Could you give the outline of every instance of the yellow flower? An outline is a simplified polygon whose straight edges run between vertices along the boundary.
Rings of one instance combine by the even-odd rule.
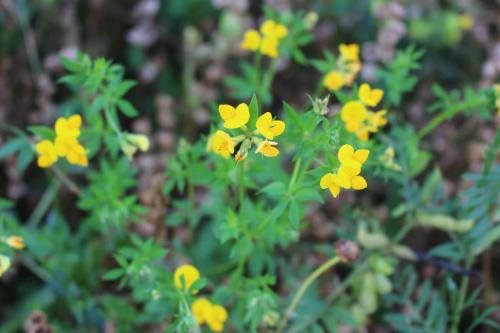
[[[275,157],[279,155],[279,150],[275,147],[278,143],[273,141],[268,141],[267,139],[260,143],[255,151],[267,157]]]
[[[331,70],[325,77],[324,76],[323,83],[330,91],[334,91],[338,90],[342,88],[345,82],[345,77],[339,72],[335,70]]]
[[[268,139],[271,140],[276,136],[280,135],[284,132],[285,128],[285,122],[278,120],[273,120],[270,112],[266,112],[257,119],[256,126],[258,132]]]
[[[219,113],[221,117],[224,121],[224,127],[230,129],[240,128],[245,125],[248,121],[250,117],[249,109],[247,103],[240,103],[235,109],[233,106],[225,104],[219,105]]]
[[[373,107],[374,107],[379,103],[382,98],[384,93],[383,90],[379,89],[371,89],[371,88],[368,83],[364,83],[360,86],[358,94],[361,101],[363,103],[368,106]]]
[[[227,159],[234,153],[234,144],[230,136],[226,133],[220,130],[218,130],[209,140],[207,144],[207,149],[214,152],[219,155]]]
[[[66,158],[70,164],[77,165],[84,167],[88,166],[88,160],[86,154],[85,148],[82,145],[75,141],[72,145],[68,146],[68,149],[66,154]]]
[[[367,115],[367,111],[365,107],[361,102],[357,101],[350,101],[343,106],[340,113],[341,120],[345,122],[347,130],[351,132],[355,132],[361,126],[362,122],[366,119]]]
[[[339,49],[342,58],[348,61],[358,62],[359,60],[359,51],[360,49],[358,44],[350,44],[348,45],[344,44],[340,44]]]
[[[340,192],[340,188],[338,176],[335,174],[331,173],[327,173],[321,178],[320,183],[320,187],[323,189],[329,189],[330,192],[334,198],[337,198]]]
[[[10,268],[11,262],[10,258],[4,255],[0,254],[0,277],[2,277],[5,272]]]
[[[58,118],[55,124],[55,129],[56,137],[62,136],[67,137],[78,138],[80,134],[80,128],[82,123],[82,119],[80,115],[73,115],[66,119],[62,117]]]
[[[144,152],[149,150],[150,144],[149,138],[145,135],[139,134],[126,134],[125,136],[127,140],[136,146],[142,151]]]
[[[6,244],[12,248],[16,249],[21,250],[25,248],[24,240],[22,237],[18,236],[11,236],[6,239]]]
[[[356,175],[359,171],[368,158],[369,154],[369,149],[363,149],[355,150],[350,144],[345,144],[341,146],[338,152],[338,158],[342,166],[346,167],[353,170],[357,170]]]
[[[252,29],[250,30],[249,30],[245,33],[244,38],[240,45],[241,49],[246,50],[255,51],[259,49],[261,41],[261,37],[258,31],[253,29]]]
[[[277,58],[279,54],[278,50],[278,46],[279,44],[277,39],[273,37],[264,37],[262,41],[262,43],[260,47],[260,51],[262,54],[267,56],[271,58]]]
[[[206,319],[208,325],[212,331],[217,332],[222,332],[224,327],[224,324],[228,317],[227,311],[226,310],[223,306],[219,305],[212,305],[209,314]]]
[[[204,324],[206,321],[207,313],[212,310],[211,309],[211,305],[210,301],[204,298],[200,298],[196,300],[191,304],[191,310],[197,322],[200,326]]]
[[[184,281],[184,285],[185,289],[184,290],[189,290],[192,285],[200,278],[200,274],[198,270],[193,265],[186,264],[177,268],[174,273],[174,280],[175,286],[179,289],[183,289],[183,284],[182,280]]]
[[[360,168],[356,169],[348,167],[341,165],[338,171],[338,182],[341,187],[347,189],[361,190],[367,188],[367,183],[365,179],[359,174]]]
[[[262,25],[260,29],[262,33],[265,37],[270,37],[276,39],[281,39],[285,37],[288,33],[287,27],[282,24],[279,24],[272,20],[266,20]]]
[[[381,127],[385,126],[388,122],[385,116],[387,112],[386,110],[379,110],[381,111],[373,112],[368,112],[367,117],[367,121],[369,130],[372,132],[376,132]]]
[[[48,140],[44,140],[36,144],[35,149],[39,156],[37,160],[37,163],[40,168],[47,168],[56,163],[58,158],[58,154],[54,143]]]

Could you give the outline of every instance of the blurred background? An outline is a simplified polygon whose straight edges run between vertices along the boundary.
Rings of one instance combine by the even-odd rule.
[[[284,12],[303,12],[310,21],[316,39],[302,51],[310,58],[321,58],[323,49],[335,51],[339,43],[360,43],[363,65],[361,80],[372,83],[380,66],[392,60],[396,50],[412,45],[425,52],[417,86],[405,98],[397,112],[419,129],[431,118],[426,107],[435,100],[431,86],[436,83],[448,90],[471,86],[477,88],[490,86],[497,81],[500,73],[500,0],[421,0],[417,1],[393,0],[306,0],[300,1],[270,0],[264,1],[234,0],[0,0],[0,124],[24,128],[31,125],[51,124],[55,118],[76,103],[76,97],[57,80],[64,74],[60,56],[75,57],[77,49],[94,57],[103,56],[125,66],[125,78],[137,80],[138,84],[127,96],[140,112],[140,119],[124,122],[129,130],[148,135],[152,141],[152,150],[133,161],[141,168],[139,191],[141,203],[150,210],[143,223],[135,226],[140,234],[149,235],[155,232],[155,225],[162,224],[166,214],[161,189],[166,157],[173,152],[182,137],[191,142],[208,132],[214,105],[227,100],[231,90],[226,78],[239,72],[238,59],[249,56],[238,47],[244,31],[262,23],[265,6]],[[484,148],[494,135],[496,125],[475,116],[446,122],[426,139],[427,148],[437,156],[445,182],[447,193],[452,194],[467,184],[459,177],[464,171],[480,171]],[[14,200],[16,212],[21,220],[29,218],[45,187],[41,172],[34,164],[21,166],[16,158],[12,156],[0,162],[0,196]],[[307,94],[313,92],[322,75],[308,65],[282,60],[272,87],[273,102],[267,108],[278,111],[283,100],[300,108],[307,100]],[[9,320],[5,315],[6,307],[12,307],[25,291],[14,288],[0,292],[0,322]],[[38,278],[25,268],[5,277],[26,289],[36,288]],[[317,215],[306,234],[314,238],[328,237],[331,231]],[[0,147],[11,136],[4,126],[0,126]],[[79,215],[71,204],[66,207],[68,217]],[[432,267],[422,267],[422,274],[432,274]],[[414,242],[432,242],[433,235],[427,235],[429,239]]]

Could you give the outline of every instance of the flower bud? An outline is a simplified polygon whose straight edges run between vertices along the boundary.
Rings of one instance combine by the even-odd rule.
[[[357,233],[357,239],[361,245],[365,248],[370,249],[374,249],[386,247],[389,243],[389,239],[384,234],[380,233],[368,233],[364,224],[359,226]]]
[[[150,146],[150,142],[147,136],[140,134],[126,134],[125,137],[129,142],[139,148],[142,152],[148,151]]]
[[[335,243],[335,250],[338,257],[343,261],[349,263],[354,261],[358,258],[359,254],[359,249],[358,245],[354,242],[349,240],[340,240]]]
[[[120,147],[122,151],[128,158],[128,159],[132,160],[135,153],[136,153],[137,149],[137,147],[129,143],[126,140],[122,140],[120,143]]]
[[[10,268],[11,262],[10,258],[4,255],[0,255],[0,277],[2,277],[5,272]]]
[[[381,274],[376,274],[376,288],[378,293],[382,294],[386,294],[392,291],[392,285],[390,281],[385,275]]]
[[[6,241],[7,245],[15,249],[21,250],[25,248],[24,240],[22,237],[16,236],[11,236],[6,239]]]
[[[324,99],[319,98],[315,98],[314,100],[310,97],[309,97],[311,101],[313,107],[313,111],[315,114],[323,116],[327,114],[328,110],[329,96],[328,94]]]

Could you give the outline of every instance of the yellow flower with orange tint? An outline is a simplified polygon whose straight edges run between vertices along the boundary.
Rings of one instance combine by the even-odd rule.
[[[360,87],[358,93],[359,98],[363,104],[368,105],[366,106],[374,107],[379,103],[383,96],[384,92],[382,89],[372,89],[369,84],[365,83],[363,83]]]
[[[6,244],[12,248],[16,249],[21,250],[25,248],[24,240],[22,237],[18,236],[9,236],[5,241]]]
[[[346,125],[346,129],[350,132],[354,132],[359,129],[362,124],[362,122],[366,119],[367,115],[367,111],[365,107],[361,102],[357,101],[350,101],[343,106],[340,113],[341,119]]]
[[[174,274],[174,283],[177,288],[183,290],[189,290],[194,283],[199,280],[200,276],[199,271],[192,265],[187,264],[179,266],[175,271]]]
[[[345,76],[343,75],[339,72],[335,70],[332,70],[324,77],[323,82],[324,86],[331,91],[335,91],[340,89],[344,86],[345,82]]]
[[[278,120],[273,120],[271,112],[266,112],[257,119],[256,123],[256,127],[259,133],[271,141],[275,136],[279,136],[284,132],[285,128],[285,122]]]
[[[226,133],[224,131],[218,130],[215,134],[210,137],[207,143],[207,150],[212,151],[221,156],[227,159],[234,153],[234,144],[231,137]]]
[[[243,127],[248,121],[250,117],[249,108],[246,103],[240,103],[236,108],[230,105],[226,104],[219,105],[219,113],[221,117],[224,121],[224,127],[229,129],[233,129]]]
[[[261,37],[258,31],[254,29],[252,29],[245,32],[244,38],[240,45],[240,46],[243,50],[256,51],[259,49],[261,41]]]
[[[266,139],[257,146],[256,152],[261,154],[267,157],[275,157],[279,155],[279,151],[276,147],[278,142],[270,141]]]
[[[41,168],[47,168],[51,166],[57,162],[58,158],[58,154],[54,143],[48,140],[43,140],[35,145],[35,150],[38,154],[37,164]]]

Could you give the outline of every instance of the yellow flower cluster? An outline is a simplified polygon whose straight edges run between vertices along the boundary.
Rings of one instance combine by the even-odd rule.
[[[54,127],[55,133],[55,141],[43,140],[35,145],[35,149],[39,156],[37,162],[38,166],[42,168],[47,168],[56,163],[59,157],[65,157],[71,164],[83,166],[87,166],[88,162],[85,149],[78,141],[82,119],[80,115],[73,115],[66,119],[62,117],[57,120]]]
[[[208,140],[207,145],[207,150],[215,153],[227,159],[234,154],[236,147],[240,147],[235,155],[235,160],[240,161],[246,158],[252,145],[256,145],[256,152],[268,157],[274,157],[278,155],[279,151],[277,147],[277,142],[271,140],[283,133],[285,129],[285,122],[278,120],[274,120],[270,112],[266,112],[258,118],[255,124],[256,130],[252,132],[248,131],[246,126],[250,118],[250,113],[249,106],[245,103],[241,103],[236,108],[230,105],[224,104],[218,106],[219,113],[224,123],[224,127],[228,129],[241,129],[245,132],[241,135],[233,137],[221,130],[216,131]],[[262,135],[264,139],[260,138],[258,134]]]
[[[340,54],[336,62],[336,68],[327,73],[323,80],[323,84],[328,90],[333,91],[339,90],[343,87],[352,85],[362,66],[359,56],[359,51],[360,49],[358,44],[340,44],[339,49]]]
[[[347,189],[361,190],[367,188],[367,182],[360,174],[363,165],[369,157],[369,150],[363,149],[355,150],[350,144],[345,144],[338,150],[338,158],[341,166],[338,168],[337,173],[328,173],[323,176],[320,181],[320,187],[323,189],[328,189],[334,198],[338,196],[342,188]]]
[[[260,32],[254,29],[246,31],[244,38],[240,45],[241,49],[256,52],[258,52],[271,58],[277,58],[279,54],[278,50],[280,42],[288,33],[287,27],[272,20],[267,20],[261,25]]]
[[[220,305],[211,303],[208,299],[204,298],[199,298],[193,302],[191,306],[191,310],[198,324],[198,325],[202,326],[206,323],[211,330],[215,332],[222,332],[224,328],[224,324],[228,317],[228,313],[224,307]]]
[[[367,107],[376,107],[383,97],[384,92],[380,89],[372,89],[367,83],[363,83],[359,88],[358,95],[359,100],[351,101],[347,102],[342,108],[340,113],[341,119],[345,124],[346,128],[349,132],[355,133],[358,138],[363,141],[367,141],[369,137],[369,133],[375,133],[382,127],[387,124],[386,114],[387,110],[382,110],[374,112],[368,110]]]
[[[189,290],[194,283],[199,280],[200,274],[196,267],[186,264],[178,267],[174,273],[174,283],[177,288],[185,291]]]

